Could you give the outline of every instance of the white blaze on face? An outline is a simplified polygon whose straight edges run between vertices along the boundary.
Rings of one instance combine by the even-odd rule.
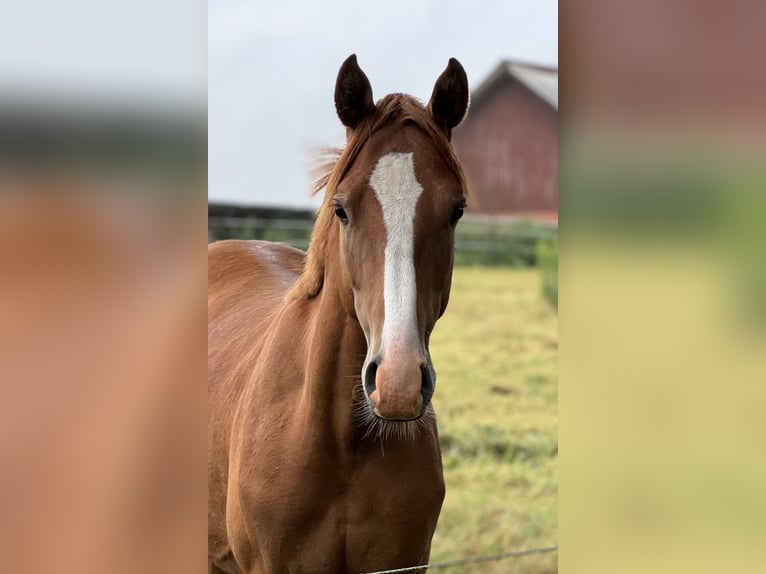
[[[370,178],[370,184],[381,206],[387,237],[384,259],[384,321],[380,351],[395,344],[418,343],[416,295],[416,282],[413,253],[414,247],[414,220],[417,201],[423,190],[416,178],[412,153],[390,153],[380,158]]]

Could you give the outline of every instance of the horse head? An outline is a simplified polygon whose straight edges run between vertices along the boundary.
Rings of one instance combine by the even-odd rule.
[[[391,94],[374,103],[370,83],[353,54],[341,66],[335,86],[335,109],[347,132],[346,147],[328,181],[326,203],[332,210],[337,231],[342,300],[349,314],[359,322],[368,344],[361,374],[363,390],[374,415],[382,419],[403,421],[417,419],[425,413],[434,392],[436,378],[429,351],[429,338],[436,322],[447,306],[452,276],[455,228],[466,204],[466,187],[463,173],[450,144],[451,132],[465,117],[469,101],[467,77],[461,64],[453,58],[436,82],[427,107],[405,94]]]

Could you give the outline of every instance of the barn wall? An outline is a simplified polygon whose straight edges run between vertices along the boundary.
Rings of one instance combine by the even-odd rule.
[[[469,206],[473,212],[502,214],[555,213],[558,207],[558,114],[524,86],[512,79],[505,79],[472,108],[464,123],[454,131],[453,142],[457,153],[465,169],[473,195]]]

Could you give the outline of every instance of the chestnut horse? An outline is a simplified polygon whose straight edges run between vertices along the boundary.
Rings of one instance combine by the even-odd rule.
[[[243,573],[355,573],[425,564],[444,496],[441,456],[431,401],[436,379],[429,352],[430,333],[447,306],[452,274],[455,227],[465,205],[465,180],[450,143],[451,130],[465,117],[469,96],[466,73],[454,58],[436,82],[427,107],[405,94],[391,94],[374,104],[370,83],[352,54],[341,66],[335,86],[336,112],[347,129],[347,143],[317,188],[326,190],[307,254],[283,245],[254,241],[224,241],[209,246],[209,556],[211,572]]]

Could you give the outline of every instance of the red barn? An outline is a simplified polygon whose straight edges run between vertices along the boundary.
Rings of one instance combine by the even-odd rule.
[[[558,73],[556,69],[504,60],[473,93],[469,112],[463,124],[456,129],[453,136],[453,144],[464,167],[471,190],[470,212],[521,217],[557,222],[558,202]]]

